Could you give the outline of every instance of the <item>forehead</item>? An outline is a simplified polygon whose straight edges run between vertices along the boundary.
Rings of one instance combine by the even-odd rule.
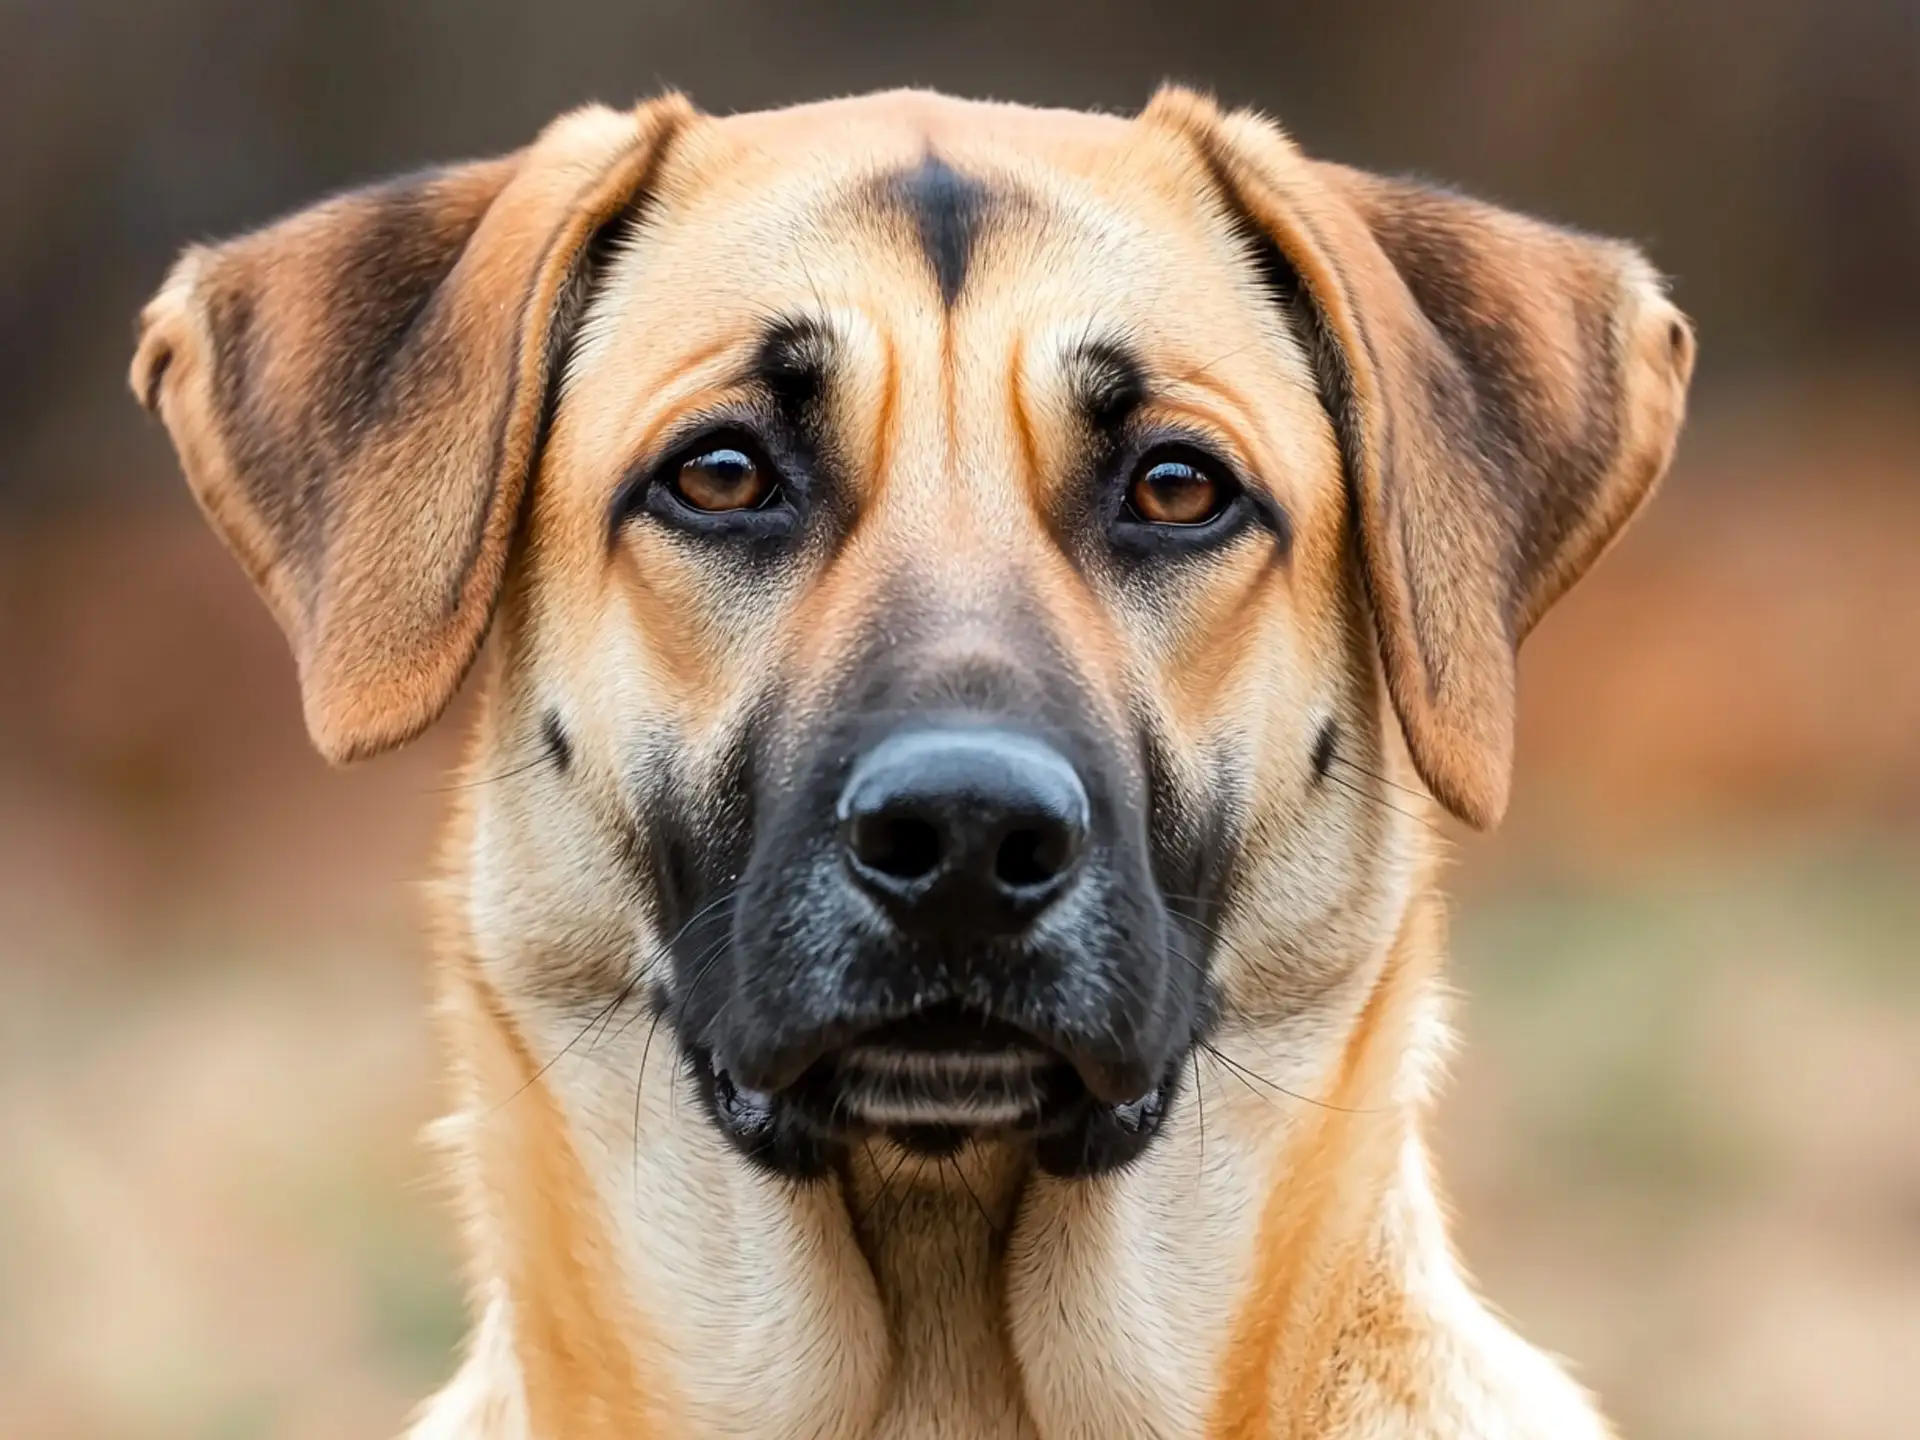
[[[1182,146],[1163,132],[1115,117],[1039,110],[904,93],[735,117],[695,129],[678,156],[684,217],[704,230],[725,211],[759,244],[761,261],[790,276],[806,258],[794,252],[809,242],[871,261],[875,248],[931,262],[943,303],[955,302],[980,248],[1052,238],[1141,250],[1144,230],[1155,231],[1159,250],[1174,238],[1204,240],[1192,198],[1175,195],[1183,178],[1167,162]]]
[[[630,383],[634,366],[664,374],[734,364],[779,319],[824,319],[833,330],[911,352],[918,341],[950,347],[955,331],[1021,339],[1042,371],[1054,350],[1117,339],[1167,373],[1211,367],[1273,335],[1278,326],[1183,140],[1162,129],[1116,117],[980,103],[905,92],[698,122],[676,139],[644,215],[641,236],[615,267],[576,368],[584,371],[616,352]]]

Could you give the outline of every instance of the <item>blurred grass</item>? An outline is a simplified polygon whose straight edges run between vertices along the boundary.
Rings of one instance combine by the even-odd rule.
[[[1904,1434],[1919,1392],[1909,1358],[1920,1346],[1920,847],[1897,835],[1818,844],[1750,836],[1699,853],[1656,855],[1596,881],[1549,881],[1515,891],[1474,894],[1458,911],[1454,951],[1466,1043],[1457,1088],[1443,1111],[1443,1172],[1461,1209],[1464,1252],[1495,1298],[1521,1316],[1529,1336],[1576,1356],[1627,1432],[1651,1440]]]
[[[1882,849],[1858,842],[1834,851],[1759,854],[1665,863],[1651,873],[1610,884],[1557,884],[1468,904],[1455,925],[1454,981],[1473,997],[1470,1013],[1500,1060],[1533,1079],[1522,1097],[1525,1127],[1556,1175],[1567,1183],[1623,1183],[1670,1206],[1713,1207],[1765,1181],[1767,1155],[1740,1093],[1703,1061],[1702,1040],[1725,1015],[1729,995],[1816,963],[1824,998],[1846,1008],[1920,1009],[1920,857],[1889,840]]]

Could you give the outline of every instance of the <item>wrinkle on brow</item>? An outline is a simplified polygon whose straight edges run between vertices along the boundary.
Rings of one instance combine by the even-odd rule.
[[[1240,469],[1249,494],[1277,524],[1291,514],[1294,496],[1286,482],[1286,466],[1276,471],[1275,458],[1287,453],[1274,445],[1257,409],[1249,406],[1229,387],[1215,383],[1188,380],[1185,387],[1201,392],[1189,399],[1156,388],[1143,404],[1153,423],[1207,437]],[[1280,526],[1278,535],[1282,557],[1292,554],[1293,528],[1290,522]]]
[[[646,423],[637,439],[625,448],[628,457],[620,473],[629,475],[644,458],[653,455],[664,436],[689,416],[739,399],[747,384],[731,365],[720,373],[668,403]],[[718,368],[715,362],[749,343],[743,336],[731,335],[710,341],[676,361],[671,370],[645,386],[645,394],[656,398],[669,393],[680,384],[700,376],[703,371]]]
[[[880,345],[882,367],[880,401],[876,416],[876,426],[871,474],[871,503],[878,501],[890,471],[895,446],[899,384],[899,358],[893,337],[885,327],[877,327],[877,337]]]
[[[1037,508],[1040,502],[1041,474],[1042,464],[1037,436],[1026,404],[1025,387],[1025,334],[1016,328],[1012,341],[1008,363],[1008,384],[1009,406],[1023,467],[1025,486]]]
[[[668,390],[713,364],[717,358],[740,347],[743,342],[739,334],[723,334],[707,341],[671,362],[671,367],[657,378],[649,381],[647,388],[650,394],[658,394]],[[569,389],[580,381],[578,372],[570,370],[564,383]]]

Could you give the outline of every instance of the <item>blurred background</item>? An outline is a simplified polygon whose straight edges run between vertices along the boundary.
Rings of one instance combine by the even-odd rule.
[[[1502,832],[1458,847],[1456,963],[1465,1045],[1438,1138],[1468,1263],[1531,1338],[1575,1357],[1628,1435],[1650,1440],[1913,1436],[1920,1407],[1920,246],[1920,6],[1907,0],[1399,0],[1395,3],[970,4],[445,0],[10,0],[0,14],[0,898],[0,1435],[24,1439],[386,1435],[447,1369],[462,1324],[448,1235],[415,1134],[434,1108],[417,891],[457,720],[402,755],[337,774],[308,751],[279,634],[190,504],[163,436],[124,391],[134,313],[183,241],[223,236],[335,188],[424,163],[512,149],[564,107],[680,86],[717,111],[909,82],[1022,101],[1132,110],[1169,75],[1272,110],[1311,151],[1390,171],[1412,171],[1648,246],[1703,336],[1693,420],[1664,497],[1528,646],[1516,805]]]

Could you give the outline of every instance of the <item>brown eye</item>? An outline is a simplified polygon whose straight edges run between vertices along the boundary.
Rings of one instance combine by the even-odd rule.
[[[1193,463],[1180,459],[1164,458],[1145,465],[1131,484],[1126,501],[1137,519],[1154,525],[1199,526],[1218,515],[1232,496],[1229,488]]]
[[[689,458],[680,465],[673,482],[676,493],[689,506],[705,512],[722,512],[754,509],[763,504],[772,494],[774,487],[768,471],[744,450],[730,446],[718,446]]]

